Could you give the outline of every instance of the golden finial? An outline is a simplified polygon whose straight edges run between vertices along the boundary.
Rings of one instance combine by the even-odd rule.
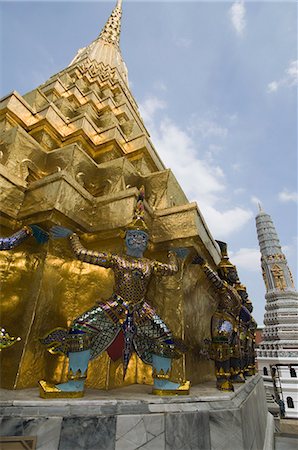
[[[121,27],[122,5],[122,0],[118,0],[116,5],[105,25],[101,32],[99,36],[99,38],[109,43],[119,46],[120,38]]]

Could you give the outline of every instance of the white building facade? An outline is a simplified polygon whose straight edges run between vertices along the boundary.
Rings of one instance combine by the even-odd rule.
[[[262,272],[266,288],[266,304],[265,308],[263,338],[257,349],[257,359],[259,372],[263,377],[267,395],[269,411],[271,402],[276,402],[280,407],[281,416],[288,418],[298,418],[298,293],[295,289],[292,276],[285,256],[282,251],[278,237],[270,215],[261,210],[256,218],[256,226],[261,255]]]

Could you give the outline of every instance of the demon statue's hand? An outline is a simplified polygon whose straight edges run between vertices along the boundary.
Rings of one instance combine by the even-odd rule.
[[[192,262],[192,264],[197,264],[202,265],[206,262],[205,261],[201,256],[197,254],[193,259]]]
[[[53,239],[66,238],[72,235],[73,233],[73,231],[67,228],[60,226],[53,226],[50,231],[50,234]]]
[[[42,244],[48,241],[49,237],[49,233],[44,230],[39,226],[34,224],[30,225],[28,225],[28,228],[30,228],[32,232],[33,237],[35,238],[38,243]]]

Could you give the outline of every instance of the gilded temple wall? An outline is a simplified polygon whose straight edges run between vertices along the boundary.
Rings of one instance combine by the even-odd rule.
[[[1,303],[2,323],[12,334],[22,336],[22,341],[6,352],[1,353],[2,386],[6,388],[25,388],[35,386],[38,380],[44,378],[57,382],[67,375],[67,358],[49,354],[39,342],[39,338],[55,327],[67,327],[79,315],[94,305],[97,300],[103,301],[113,292],[113,274],[111,270],[102,268],[78,261],[74,257],[67,240],[56,240],[40,246],[28,241],[22,245],[22,249],[1,253]],[[199,267],[189,265],[189,261],[185,261],[176,276],[152,279],[147,298],[177,337],[184,338],[189,346],[189,350],[186,356],[174,362],[173,369],[175,378],[188,378],[195,384],[213,377],[213,363],[202,359],[199,354],[199,348],[203,339],[210,336],[210,319],[217,301],[209,292],[206,280],[199,273]],[[106,353],[89,364],[87,385],[101,389],[122,386],[122,362],[112,362]],[[130,363],[125,384],[138,383],[152,384],[151,369],[134,355]],[[83,240],[85,247],[96,250],[107,250],[118,253],[123,251],[123,240],[119,238],[99,240],[89,235],[89,241]],[[145,256],[163,261],[167,260],[166,251],[151,251]],[[1,234],[8,234],[9,230],[2,227]]]

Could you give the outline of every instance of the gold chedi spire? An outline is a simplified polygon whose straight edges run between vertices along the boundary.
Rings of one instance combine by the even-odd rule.
[[[112,12],[104,27],[99,36],[99,39],[101,39],[107,42],[112,44],[119,45],[120,39],[121,26],[122,6],[122,0],[118,0],[116,6]]]
[[[189,202],[172,172],[164,167],[139,114],[137,104],[128,86],[126,68],[119,47],[120,13],[121,3],[117,3],[117,18],[107,19],[118,0],[113,0],[115,4],[102,22],[103,33],[97,26],[93,41],[77,53],[73,62],[34,90],[22,96],[15,91],[2,99],[0,128],[2,153],[0,182],[3,235],[10,235],[22,224],[39,223],[48,226],[58,224],[86,234],[87,243],[112,253],[123,244],[118,233],[134,220],[133,227],[144,231],[145,220],[153,247],[147,251],[148,259],[159,257],[166,262],[168,249],[177,245],[189,248],[206,257],[215,266],[219,260],[219,252],[197,205]],[[22,251],[1,252],[1,291],[7,300],[1,306],[6,328],[14,331],[16,320],[24,315],[28,320],[19,321],[18,335],[26,337],[11,349],[3,350],[0,368],[1,388],[18,389],[34,387],[43,376],[54,379],[63,377],[66,364],[61,356],[49,361],[39,342],[39,337],[58,327],[67,327],[82,312],[88,310],[98,295],[98,284],[102,298],[107,298],[113,286],[113,277],[110,273],[91,264],[83,268],[81,262],[74,260],[67,244],[38,246],[30,241],[22,244]],[[163,318],[178,338],[193,342],[193,347],[183,359],[174,362],[173,378],[188,379],[190,375],[194,384],[213,379],[213,363],[207,360],[202,364],[195,350],[205,338],[217,301],[216,293],[211,295],[208,280],[197,283],[197,274],[193,272],[185,282],[183,277],[169,277],[162,283],[153,283],[150,287],[150,297],[162,299]],[[122,386],[122,361],[110,361],[110,356],[106,353],[91,363],[88,373],[89,385],[98,389],[110,389]],[[152,368],[141,361],[134,352],[130,362],[127,375],[127,383],[152,383]],[[113,22],[115,40],[110,43],[107,23]],[[145,185],[146,197],[144,202],[144,190],[138,191],[141,185]],[[7,260],[12,276],[7,276]],[[198,319],[204,325],[198,328]],[[91,282],[98,276],[98,283]],[[12,307],[17,301],[17,309]]]
[[[122,57],[119,45],[120,41],[122,6],[122,0],[118,0],[116,5],[98,37],[89,45],[79,50],[69,65],[86,63],[86,60],[93,64],[96,69],[100,63],[113,70],[116,69],[128,86],[128,76],[127,69]]]

